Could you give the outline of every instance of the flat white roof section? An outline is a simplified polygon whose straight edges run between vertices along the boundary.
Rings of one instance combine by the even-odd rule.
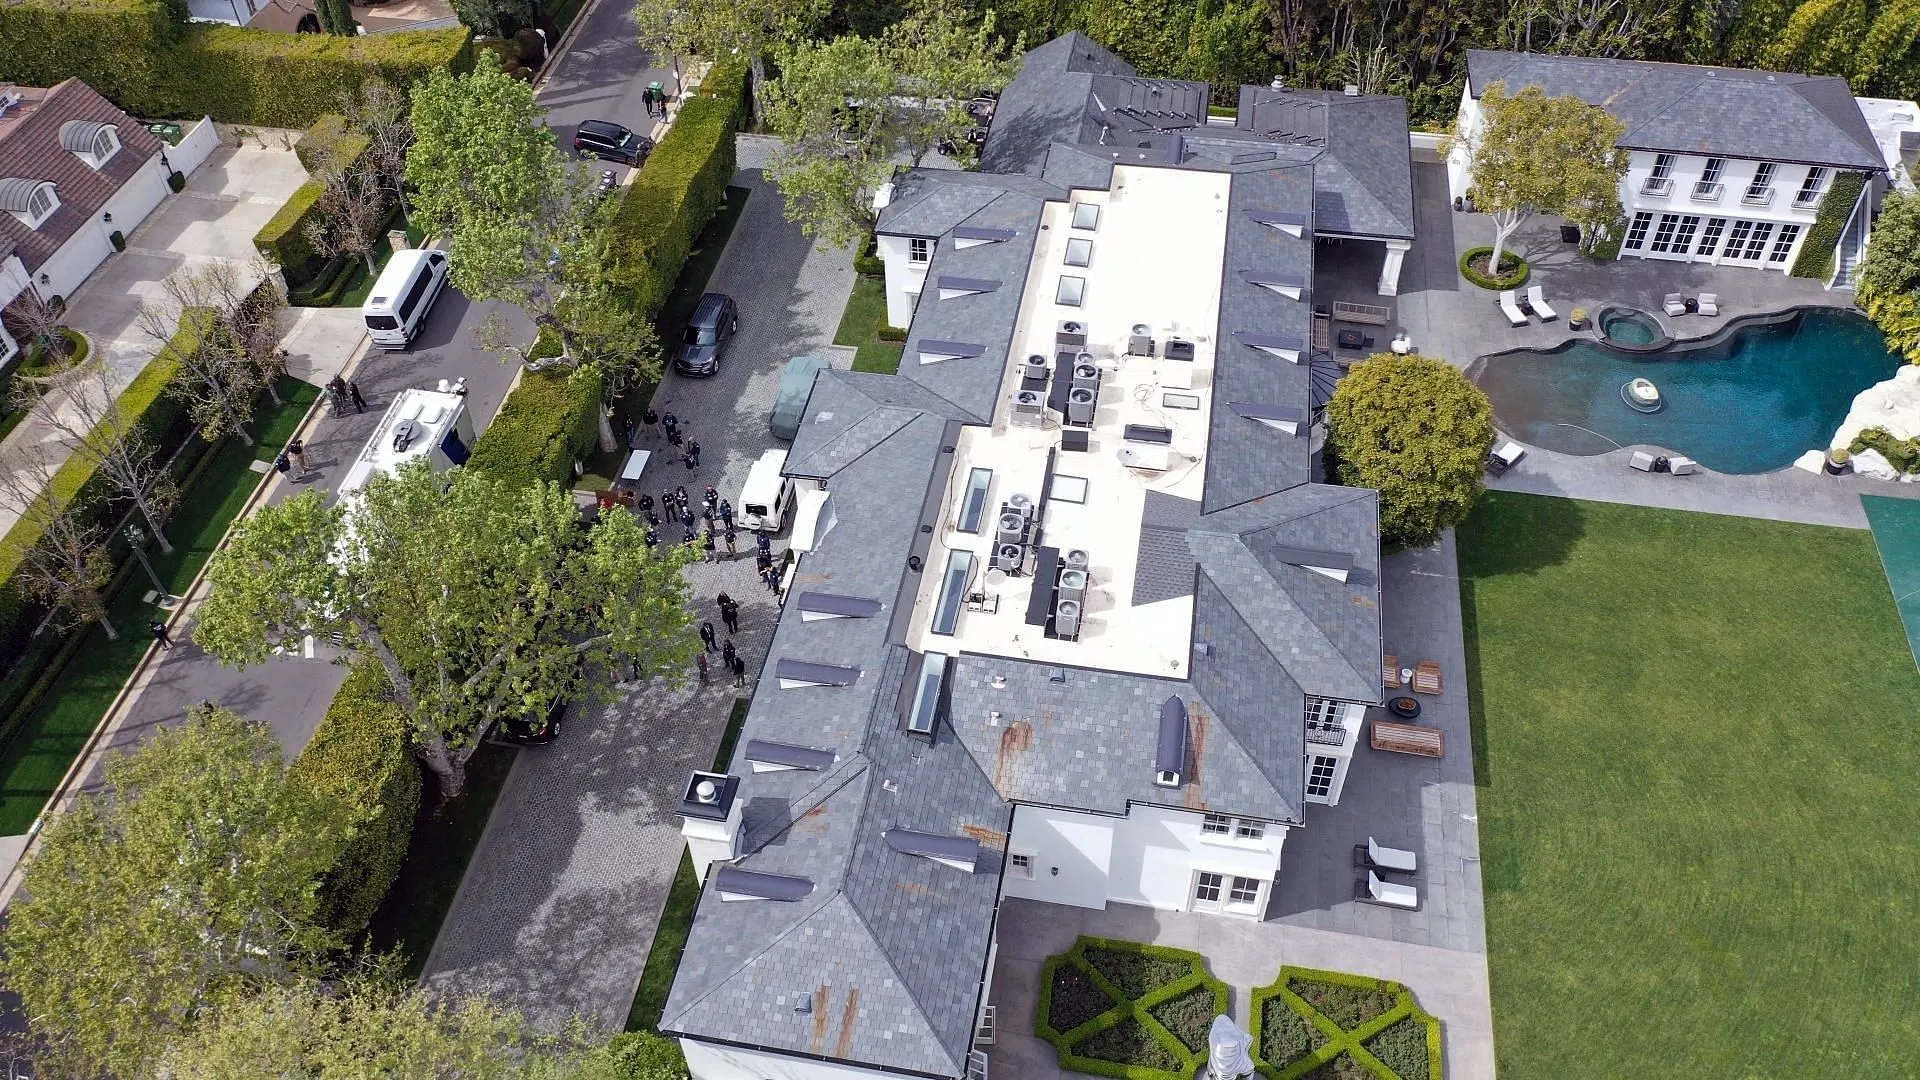
[[[376,475],[392,472],[406,462],[427,456],[455,424],[464,405],[461,395],[421,389],[407,389],[399,392],[391,403],[379,426],[367,442],[339,485],[338,491],[343,495],[360,490]]]
[[[1139,532],[1148,490],[1198,502],[1204,480],[1231,178],[1228,174],[1116,165],[1109,191],[1075,191],[1071,202],[1049,203],[1029,266],[1010,355],[1004,356],[1001,397],[991,427],[967,426],[956,441],[954,476],[965,479],[948,486],[928,567],[948,567],[950,551],[972,553],[972,569],[951,635],[939,615],[946,574],[923,573],[906,642],[912,649],[992,655],[1182,679],[1189,664],[1193,601],[1190,595],[1133,607]],[[1041,504],[1037,529],[1029,531],[1020,572],[1011,574],[995,557],[1003,545],[998,510],[1019,495]],[[1068,628],[1044,615],[1054,609],[1054,577],[1036,578],[1042,546],[1063,571],[1076,551],[1086,553],[1086,581],[1073,580],[1079,612]],[[1045,409],[1014,408],[1030,355],[1046,357]],[[1126,355],[1136,324],[1161,345],[1188,359]],[[1069,422],[1069,384],[1096,392],[1086,423]],[[1070,241],[1092,238],[1098,254],[1089,267],[1070,266],[1065,258]],[[1057,303],[1063,276],[1086,279],[1077,307]],[[1085,344],[1060,344],[1056,336],[1064,319],[1084,324]],[[1098,379],[1071,381],[1081,353],[1091,355]],[[1194,400],[1192,408],[1168,409],[1162,403],[1168,389]],[[983,500],[970,481],[989,470],[990,488]],[[955,528],[962,521],[978,525],[978,533]],[[968,512],[973,499],[985,514]]]

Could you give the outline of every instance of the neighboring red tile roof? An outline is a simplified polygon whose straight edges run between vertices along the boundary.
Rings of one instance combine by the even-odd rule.
[[[112,195],[162,148],[161,142],[140,124],[76,77],[48,89],[16,88],[22,100],[0,116],[0,179],[19,177],[53,181],[61,206],[37,229],[29,229],[13,214],[0,213],[0,251],[11,246],[30,272],[34,271],[75,233],[83,222],[99,212]],[[61,125],[73,120],[100,121],[115,126],[122,148],[98,171],[60,144]]]

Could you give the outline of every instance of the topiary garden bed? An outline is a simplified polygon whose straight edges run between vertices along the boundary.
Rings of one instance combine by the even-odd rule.
[[[1036,1012],[1035,1033],[1055,1046],[1063,1070],[1128,1080],[1188,1080],[1203,1066],[1207,1055],[1207,1032],[1215,1016],[1227,1010],[1227,986],[1207,973],[1199,953],[1116,940],[1081,937],[1069,951],[1049,958],[1041,970],[1041,998]]]
[[[1463,277],[1480,288],[1498,291],[1517,289],[1526,283],[1531,273],[1527,261],[1512,251],[1502,251],[1500,268],[1496,271],[1489,266],[1492,250],[1491,246],[1481,246],[1468,249],[1460,258],[1458,267]]]
[[[1419,1007],[1402,983],[1347,974],[1284,966],[1276,983],[1253,990],[1252,1001],[1254,1047],[1258,1071],[1268,1080],[1442,1080],[1443,1064],[1439,1021]]]

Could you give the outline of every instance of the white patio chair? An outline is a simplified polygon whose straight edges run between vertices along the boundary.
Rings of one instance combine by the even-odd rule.
[[[1545,301],[1543,289],[1540,285],[1533,285],[1528,288],[1527,295],[1528,305],[1534,313],[1543,322],[1555,322],[1558,317],[1556,311]]]
[[[1417,855],[1413,851],[1383,846],[1370,836],[1367,845],[1368,856],[1373,867],[1381,870],[1409,874],[1417,872]]]
[[[1367,896],[1370,901],[1379,905],[1413,910],[1419,907],[1419,894],[1415,887],[1388,882],[1381,879],[1373,871],[1369,871],[1367,877]]]
[[[1506,290],[1499,293],[1499,305],[1513,327],[1522,327],[1528,325],[1528,318],[1519,307],[1514,290]]]
[[[1717,299],[1717,294],[1704,293],[1699,296],[1697,306],[1698,314],[1705,316],[1718,316]]]
[[[1666,295],[1663,301],[1663,311],[1669,316],[1682,316],[1687,314],[1683,297],[1681,293],[1672,293]]]

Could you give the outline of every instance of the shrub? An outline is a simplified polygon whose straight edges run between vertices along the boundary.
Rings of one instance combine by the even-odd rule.
[[[1898,471],[1903,474],[1920,471],[1920,437],[1897,440],[1886,427],[1872,427],[1864,430],[1857,435],[1848,448],[1848,457],[1869,449],[1879,452]]]
[[[904,342],[908,335],[908,330],[887,325],[881,325],[876,332],[876,338],[881,341],[888,342]]]
[[[1301,977],[1296,977],[1289,982],[1288,987],[1323,1015],[1342,1028],[1353,1028],[1390,1010],[1395,1005],[1395,994],[1378,986],[1358,985]]]
[[[100,94],[136,115],[158,115],[146,106],[156,101],[169,66],[165,59],[184,29],[175,20],[163,0],[92,0],[76,4],[59,0],[30,0],[0,4],[0,40],[9,44],[0,50],[0,81],[50,88],[70,76],[79,76]]]
[[[863,244],[859,248],[854,261],[854,268],[858,274],[870,277],[885,277],[885,263],[877,256],[877,235],[868,233]]]
[[[370,138],[352,129],[344,116],[336,113],[322,114],[306,128],[294,148],[298,160],[309,173],[316,173],[329,163],[344,168],[356,163],[363,157],[370,145]]]
[[[1166,957],[1132,949],[1117,949],[1105,947],[1092,947],[1084,949],[1083,956],[1091,966],[1130,999],[1138,999],[1191,973],[1193,965],[1187,957]]]
[[[355,666],[302,751],[291,766],[289,775],[322,794],[360,808],[365,813],[320,885],[317,913],[321,923],[349,942],[361,934],[399,873],[407,851],[422,791],[422,771],[413,758],[408,718],[393,700],[387,674],[375,663],[363,662]]]
[[[1129,1017],[1118,1024],[1090,1036],[1076,1045],[1075,1052],[1080,1057],[1126,1065],[1134,1065],[1170,1073],[1178,1071],[1182,1063],[1181,1058],[1169,1051],[1151,1031],[1136,1019]]]
[[[1492,255],[1492,246],[1480,246],[1469,249],[1461,255],[1458,265],[1461,273],[1469,282],[1481,288],[1491,290],[1506,290],[1518,288],[1525,284],[1530,274],[1530,267],[1524,259],[1512,251],[1503,251],[1501,268],[1489,268],[1489,272],[1483,272],[1472,265],[1477,261],[1484,261]],[[1508,273],[1500,274],[1498,269],[1507,269]]]
[[[623,1080],[678,1080],[688,1075],[684,1057],[676,1040],[645,1031],[629,1031],[612,1038],[602,1052],[612,1066],[612,1076]]]
[[[719,99],[731,106],[730,121],[735,130],[745,129],[748,120],[750,100],[749,94],[751,72],[750,65],[743,60],[736,59],[716,62],[693,93],[693,97]]]
[[[468,465],[517,485],[551,481],[570,486],[575,462],[590,453],[596,442],[600,401],[599,385],[590,377],[565,371],[525,372],[487,429],[476,441]]]
[[[1205,987],[1196,987],[1149,1009],[1150,1015],[1178,1039],[1194,1054],[1207,1054],[1209,1047],[1209,1031],[1216,1014],[1214,995]]]
[[[1363,1044],[1366,1050],[1379,1060],[1401,1080],[1440,1080],[1429,1068],[1428,1039],[1428,1026],[1410,1016],[1392,1024]]]
[[[1378,490],[1381,537],[1391,543],[1424,544],[1466,517],[1482,489],[1482,468],[1494,436],[1491,406],[1484,392],[1445,362],[1416,355],[1378,354],[1355,366],[1338,384],[1327,409],[1328,446],[1336,460],[1335,475],[1341,484]]]
[[[1843,172],[1835,176],[1824,195],[1790,272],[1791,276],[1824,280],[1832,273],[1835,250],[1866,181],[1865,173]]]
[[[1442,1046],[1439,1022],[1420,1008],[1404,985],[1386,979],[1284,966],[1275,982],[1252,991],[1253,1031],[1257,1070],[1269,1080],[1305,1080],[1324,1077],[1355,1078],[1359,1080],[1439,1080],[1442,1074]]]
[[[1064,1033],[1072,1031],[1112,1008],[1117,1003],[1102,991],[1089,974],[1074,964],[1061,964],[1055,967],[1050,980],[1049,1010],[1046,1015],[1047,1023],[1057,1031]]]
[[[1041,994],[1036,1012],[1035,1034],[1055,1045],[1062,1069],[1124,1080],[1188,1080],[1206,1059],[1206,1034],[1214,1016],[1227,1011],[1228,988],[1206,972],[1203,958],[1195,952],[1117,940],[1081,937],[1069,951],[1049,958],[1042,967]],[[1131,989],[1123,990],[1107,973]]]
[[[290,289],[305,285],[317,276],[325,261],[312,246],[306,226],[324,219],[318,202],[327,188],[319,180],[309,180],[294,191],[280,208],[254,236],[254,245],[261,254],[283,268]]]
[[[612,280],[630,295],[634,309],[649,320],[655,317],[676,283],[697,236],[720,205],[735,170],[735,104],[721,97],[696,97],[684,104],[669,130],[626,191],[614,218],[609,267]]]
[[[1270,1062],[1285,1063],[1301,1058],[1325,1044],[1327,1037],[1297,1012],[1282,998],[1277,995],[1266,1000],[1260,1011],[1261,1020],[1256,1024],[1262,1038],[1255,1049],[1261,1057]]]

